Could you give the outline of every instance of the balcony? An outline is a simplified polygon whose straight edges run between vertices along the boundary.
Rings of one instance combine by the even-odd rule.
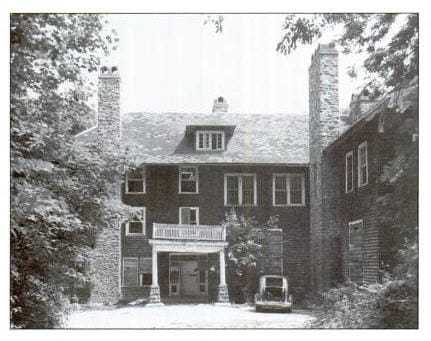
[[[223,242],[226,240],[226,236],[225,227],[218,225],[191,225],[171,224],[167,224],[153,223],[153,239],[175,240],[194,241],[208,241]]]

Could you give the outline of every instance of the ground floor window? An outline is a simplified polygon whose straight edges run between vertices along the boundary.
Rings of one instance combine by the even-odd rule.
[[[146,286],[152,284],[152,267],[151,257],[124,257],[123,260],[123,273],[122,280],[123,286],[128,287]]]

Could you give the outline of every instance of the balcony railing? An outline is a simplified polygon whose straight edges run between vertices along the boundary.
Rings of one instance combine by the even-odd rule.
[[[153,239],[183,240],[206,241],[225,241],[226,237],[225,228],[219,225],[193,225],[171,224],[167,224],[153,223]]]

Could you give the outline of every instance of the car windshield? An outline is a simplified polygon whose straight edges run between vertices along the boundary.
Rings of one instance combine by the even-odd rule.
[[[267,277],[266,280],[266,286],[269,287],[278,287],[282,288],[283,284],[282,278],[274,277]]]

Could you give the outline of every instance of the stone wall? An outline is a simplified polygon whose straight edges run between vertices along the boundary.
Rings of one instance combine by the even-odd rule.
[[[328,227],[323,222],[324,215],[323,204],[325,199],[323,195],[322,179],[326,180],[328,174],[327,169],[322,162],[323,150],[338,137],[339,127],[338,69],[338,53],[333,45],[319,45],[312,57],[311,64],[309,68],[309,139],[310,161],[310,252],[311,274],[311,287],[316,291],[320,290],[328,285],[328,279],[324,277],[327,270],[326,262],[329,258],[328,252],[330,245],[328,238]]]
[[[90,303],[94,303],[115,304],[120,298],[120,233],[118,223],[114,221],[98,233],[94,249],[89,252],[89,274],[92,280],[93,287],[90,298]]]

